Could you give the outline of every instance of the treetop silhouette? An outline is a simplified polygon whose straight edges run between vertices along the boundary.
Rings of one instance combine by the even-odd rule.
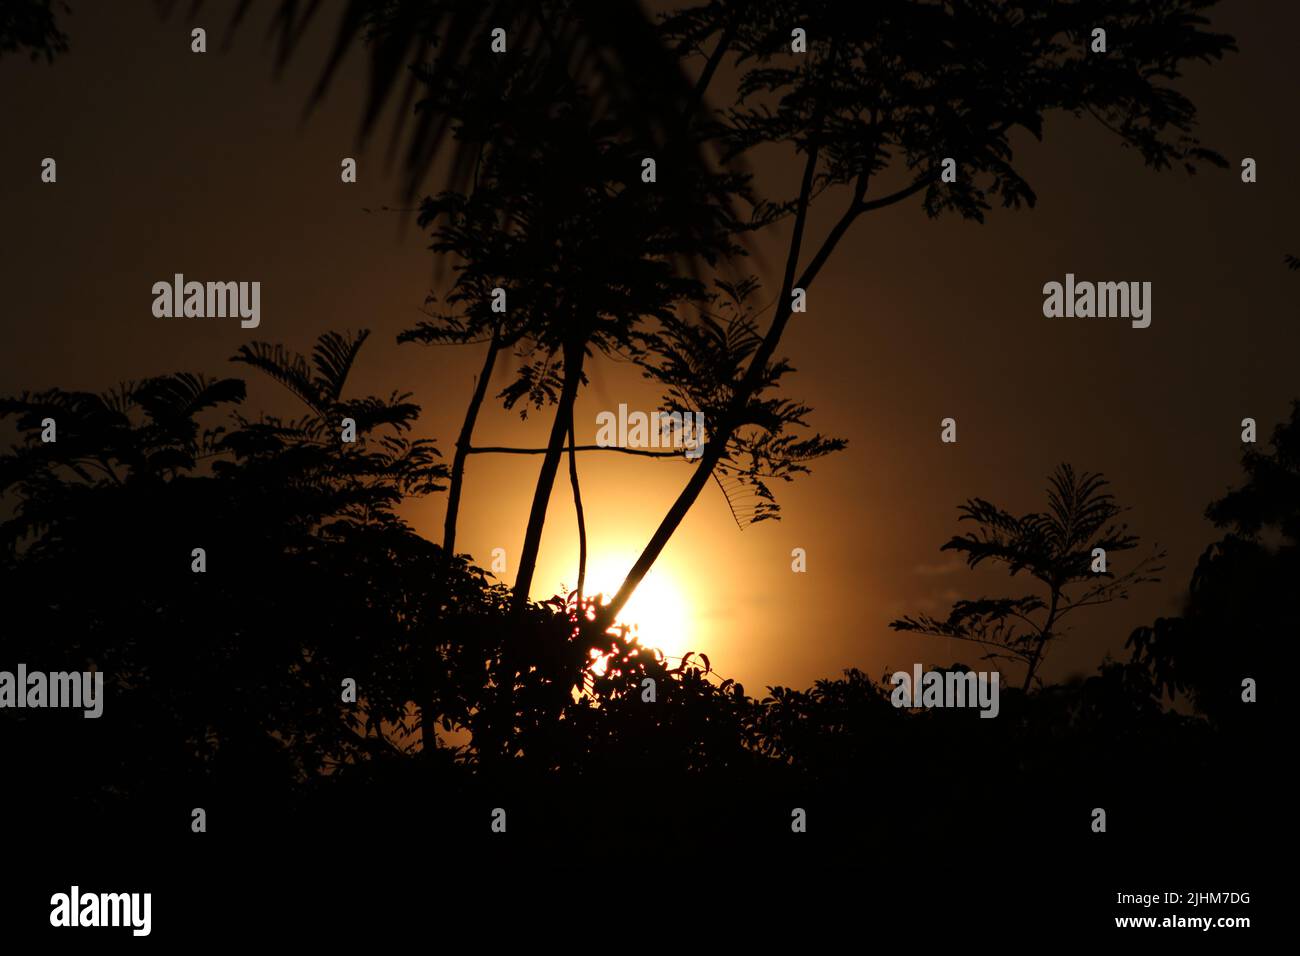
[[[796,18],[777,0],[745,5],[742,18],[723,0],[681,7],[665,20],[665,33],[681,52],[701,51],[714,35],[739,75],[728,103],[699,125],[721,144],[724,157],[741,158],[761,147],[781,145],[803,157],[803,171],[793,192],[765,209],[764,223],[793,216],[783,279],[774,315],[698,465],[603,613],[612,621],[660,555],[725,452],[751,395],[760,384],[792,316],[794,288],[806,293],[844,236],[860,217],[917,196],[930,216],[949,210],[980,222],[995,196],[1006,206],[1033,205],[1034,191],[1014,166],[1010,133],[1018,127],[1041,140],[1047,113],[1062,112],[1097,120],[1154,169],[1224,160],[1192,137],[1196,109],[1172,86],[1187,61],[1213,62],[1235,48],[1230,37],[1204,30],[1210,0],[1108,0],[1094,9],[1070,2],[841,4],[823,0],[802,6]],[[839,217],[817,246],[807,232],[811,203],[843,192]],[[1102,21],[1117,39],[1104,55],[1089,53],[1089,31]],[[814,41],[804,56],[791,53],[791,25],[805,28]],[[959,169],[954,182],[942,181],[938,160],[955,157]]]
[[[1137,548],[1140,539],[1114,520],[1124,511],[1106,488],[1108,483],[1100,474],[1077,474],[1069,464],[1061,464],[1049,478],[1048,510],[1017,516],[979,497],[960,505],[960,520],[974,522],[976,530],[952,538],[940,550],[961,553],[971,569],[986,561],[1004,565],[1012,578],[1023,572],[1043,586],[1044,594],[957,601],[945,620],[926,615],[899,618],[889,624],[893,629],[964,640],[989,649],[982,659],[1015,661],[1026,666],[1022,689],[1030,689],[1050,647],[1068,632],[1061,621],[1078,609],[1125,599],[1133,586],[1156,581],[1164,553],[1157,551],[1118,575],[1108,566],[1113,555]]]

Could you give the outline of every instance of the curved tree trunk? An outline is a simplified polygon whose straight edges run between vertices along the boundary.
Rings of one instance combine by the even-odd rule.
[[[500,328],[494,330],[484,362],[469,403],[456,445],[450,481],[446,516],[444,521],[443,562],[444,574],[449,572],[453,562],[458,514],[466,460],[471,446],[472,434],[485,396],[500,347]],[[436,734],[433,727],[436,706],[432,696],[432,688],[435,684],[437,661],[436,649],[431,642],[427,648],[425,663],[427,690],[419,701],[421,737],[421,750],[431,758],[436,748]]]
[[[1060,589],[1053,585],[1049,611],[1033,652],[1027,662],[1028,666],[1024,682],[1022,686],[1022,692],[1029,693],[1047,641],[1051,639],[1060,601]]]
[[[581,378],[585,345],[585,340],[565,347],[563,386],[553,421],[546,452],[537,480],[513,593],[513,604],[516,609],[522,608],[528,599],[537,562],[546,514],[573,413],[573,408]]]
[[[599,611],[601,625],[611,624],[655,562],[707,483],[714,468],[725,452],[739,414],[745,408],[777,346],[791,314],[791,300],[814,182],[820,143],[815,138],[810,145],[803,175],[798,205],[781,292],[773,322],[751,362],[728,407],[727,413],[708,441],[696,469],[626,577],[612,601]]]
[[[444,524],[444,536],[443,547],[445,559],[449,562],[454,555],[457,523],[465,465],[471,446],[472,435],[480,409],[485,398],[489,382],[500,347],[499,329],[494,331],[482,369],[479,375],[456,443],[449,488],[447,509]]]
[[[587,541],[584,509],[582,503],[576,460],[575,430],[572,412],[568,424],[569,446],[568,451],[570,480],[573,493],[579,540],[579,560],[576,586],[575,590],[580,611],[583,598],[587,558]]]

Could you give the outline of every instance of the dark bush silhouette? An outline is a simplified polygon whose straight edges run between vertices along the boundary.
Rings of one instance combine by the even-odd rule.
[[[0,488],[14,507],[3,525],[3,584],[12,614],[0,640],[0,661],[46,670],[102,669],[108,682],[105,718],[7,709],[0,714],[0,745],[24,779],[21,808],[30,820],[78,816],[163,836],[183,826],[188,807],[205,806],[245,834],[400,828],[388,807],[417,806],[451,821],[510,800],[540,832],[637,834],[666,807],[687,803],[719,834],[789,818],[790,806],[809,807],[844,834],[870,839],[872,814],[935,831],[989,824],[1076,833],[1080,800],[1121,807],[1127,820],[1167,834],[1194,824],[1199,805],[1133,795],[1190,791],[1232,807],[1232,782],[1221,767],[1256,746],[1232,731],[1231,694],[1241,666],[1257,667],[1290,606],[1280,583],[1294,573],[1294,421],[1277,432],[1273,456],[1247,456],[1252,481],[1212,509],[1243,531],[1280,526],[1289,537],[1281,549],[1250,538],[1217,551],[1175,644],[1140,639],[1131,661],[1104,663],[1095,676],[1027,693],[1007,687],[995,721],[971,711],[903,711],[891,706],[888,688],[855,670],[802,691],[776,686],[756,699],[693,653],[675,666],[616,631],[601,631],[592,604],[558,598],[513,612],[510,592],[479,569],[418,536],[392,509],[405,495],[437,493],[446,473],[430,443],[406,437],[418,410],[402,397],[347,399],[345,378],[366,336],[327,335],[308,358],[266,345],[247,346],[236,358],[282,380],[309,408],[300,419],[248,418],[241,381],[173,374],[99,395],[52,390],[0,402],[29,438],[0,460]],[[1168,710],[1160,700],[1169,687],[1185,688],[1214,720]],[[1240,647],[1214,637],[1228,619],[1250,628]],[[344,416],[358,422],[355,446],[338,440]],[[59,422],[56,443],[37,438],[47,416]],[[357,681],[358,703],[341,702],[343,679]],[[190,570],[194,547],[206,548],[207,572]],[[470,838],[451,822],[438,839]],[[668,824],[661,838],[689,837]],[[439,736],[415,735],[421,720]]]

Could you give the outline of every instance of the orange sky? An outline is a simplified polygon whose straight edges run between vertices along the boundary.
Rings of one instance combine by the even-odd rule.
[[[776,488],[784,519],[738,530],[716,486],[704,492],[651,576],[675,580],[690,610],[690,634],[663,637],[669,649],[707,651],[716,669],[756,690],[769,683],[803,685],[856,665],[876,677],[888,669],[975,659],[959,647],[886,629],[895,615],[943,611],[954,596],[1019,592],[1020,582],[963,569],[937,550],[956,530],[956,505],[978,495],[1020,512],[1042,507],[1044,478],[1061,459],[1109,475],[1135,532],[1170,549],[1168,579],[1125,604],[1080,618],[1079,632],[1047,662],[1048,680],[1094,666],[1138,625],[1176,611],[1178,595],[1213,530],[1200,514],[1237,476],[1239,419],[1253,414],[1265,436],[1300,393],[1294,372],[1300,280],[1281,266],[1283,253],[1298,252],[1295,124],[1255,108],[1256,90],[1295,86],[1290,38],[1300,33],[1300,7],[1255,1],[1224,5],[1214,25],[1237,36],[1242,53],[1194,74],[1187,87],[1202,110],[1201,138],[1237,163],[1244,155],[1259,160],[1259,183],[1244,187],[1235,170],[1153,174],[1099,130],[1061,116],[1048,119],[1045,146],[1023,139],[1023,167],[1041,202],[1035,211],[993,211],[987,225],[924,217],[917,202],[865,217],[833,257],[781,345],[798,370],[786,387],[814,408],[813,427],[851,443],[794,484]],[[423,427],[448,456],[482,355],[476,348],[395,345],[396,333],[414,324],[431,282],[432,257],[415,227],[377,209],[396,200],[397,178],[384,175],[382,141],[358,152],[354,138],[364,84],[361,58],[354,55],[322,109],[302,123],[302,111],[332,25],[325,22],[277,85],[260,24],[250,24],[230,52],[189,53],[187,18],[160,21],[148,9],[78,3],[68,25],[72,50],[51,67],[11,58],[0,61],[0,113],[7,118],[0,168],[5,319],[0,324],[0,390],[106,387],[120,380],[182,369],[249,376],[224,361],[250,337],[305,349],[325,329],[372,328],[353,383],[358,392],[410,389],[424,409]],[[635,557],[686,478],[687,465],[591,453],[580,460],[593,568]],[[458,545],[487,567],[494,547],[506,548],[512,576],[540,458],[475,456],[468,472]],[[174,274],[262,281],[262,325],[157,319],[150,314],[151,283]],[[1154,282],[1153,327],[1042,318],[1042,286],[1069,273],[1095,278]],[[578,406],[578,442],[594,440],[597,411],[658,406],[633,368],[598,362]],[[573,584],[577,540],[565,471],[557,478],[535,594]],[[485,409],[475,443],[541,446],[550,422],[546,412],[525,422],[495,405]],[[250,376],[250,408],[292,409],[276,385]],[[416,527],[438,539],[444,496],[411,507]],[[790,184],[790,165],[776,158],[761,169],[761,182]],[[57,187],[38,183],[38,162],[48,154],[60,163]],[[360,183],[339,184],[341,157],[359,157]],[[833,197],[814,210],[814,236],[837,214]],[[939,444],[940,418],[958,419],[959,443]],[[808,574],[790,572],[791,548],[808,550]],[[765,248],[774,266],[782,253],[776,235]]]

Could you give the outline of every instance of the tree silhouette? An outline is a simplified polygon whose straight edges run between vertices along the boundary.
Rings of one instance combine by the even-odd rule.
[[[702,305],[698,316],[673,315],[662,319],[659,330],[652,335],[642,360],[647,378],[665,387],[662,406],[670,412],[700,411],[706,422],[720,421],[727,412],[743,379],[746,364],[762,343],[756,329],[753,301],[759,287],[756,278],[749,277],[736,282],[715,278],[716,292]],[[808,462],[846,447],[843,439],[799,435],[812,408],[790,398],[776,397],[782,377],[794,370],[786,359],[770,363],[759,385],[754,389],[712,473],[740,527],[779,517],[779,507],[768,483],[774,480],[791,481],[795,475],[809,473]]]
[[[519,307],[529,294],[526,288],[516,293],[515,312],[500,313],[493,310],[493,290],[509,286],[508,266],[519,253],[514,235],[499,227],[499,210],[479,192],[469,197],[453,194],[425,200],[419,219],[421,227],[437,221],[432,248],[436,253],[457,255],[463,260],[446,301],[456,310],[438,312],[398,336],[398,341],[431,344],[458,344],[487,343],[483,364],[475,384],[456,443],[444,527],[443,549],[448,556],[454,554],[460,501],[467,459],[472,449],[473,434],[500,352],[511,347],[527,329],[517,320],[531,313]]]
[[[648,147],[598,116],[592,93],[575,82],[553,52],[475,71],[454,71],[421,107],[451,116],[457,138],[478,144],[471,193],[448,191],[421,204],[421,224],[435,226],[435,250],[461,259],[453,296],[482,303],[486,289],[500,286],[510,295],[509,332],[493,325],[484,372],[489,373],[502,344],[512,344],[519,362],[514,381],[500,393],[508,409],[518,404],[524,412],[554,402],[555,410],[535,488],[514,588],[518,605],[528,600],[547,510],[588,358],[599,352],[633,359],[644,352],[649,321],[670,321],[679,304],[703,297],[703,285],[682,264],[736,253],[725,201],[744,187],[743,176],[664,169],[661,175],[680,184],[672,190],[641,181],[641,164]],[[472,312],[465,317],[443,316],[404,335],[405,340],[430,342],[474,340],[494,318]],[[469,454],[468,438],[486,387],[484,374],[471,401],[457,455]]]
[[[1300,615],[1293,592],[1300,566],[1300,403],[1295,401],[1289,419],[1276,425],[1268,452],[1248,447],[1241,458],[1246,481],[1207,507],[1206,516],[1227,534],[1202,553],[1193,574],[1182,614],[1136,629],[1128,639],[1136,660],[1153,671],[1158,690],[1171,698],[1180,693],[1188,694],[1197,710],[1219,723],[1233,726],[1247,721],[1250,708],[1242,706],[1243,682],[1248,678],[1260,682],[1278,656],[1281,636],[1300,633]]]
[[[957,601],[944,621],[927,615],[897,619],[889,624],[893,629],[964,640],[990,649],[983,659],[1016,661],[1027,667],[1022,688],[1029,690],[1051,644],[1067,634],[1063,620],[1076,610],[1127,598],[1131,586],[1155,581],[1163,551],[1152,554],[1118,577],[1108,567],[1113,555],[1136,548],[1139,539],[1114,521],[1124,510],[1105,489],[1108,483],[1099,474],[1076,474],[1069,464],[1061,464],[1049,479],[1048,510],[1017,516],[979,497],[960,505],[960,520],[975,522],[978,530],[954,537],[940,549],[961,552],[972,569],[986,561],[1004,565],[1012,577],[1023,571],[1042,585],[1046,593],[1007,598],[985,598]],[[1093,549],[1105,550],[1100,560]]]
[[[310,359],[264,345],[247,345],[236,359],[265,370],[305,401],[309,412],[294,420],[239,415],[245,385],[239,380],[176,374],[121,386],[103,395],[54,389],[0,401],[0,415],[14,416],[28,439],[0,459],[0,492],[15,499],[12,516],[0,524],[5,586],[12,627],[4,637],[5,657],[52,670],[96,668],[107,674],[115,746],[103,749],[96,733],[72,735],[57,747],[29,721],[2,720],[6,751],[33,767],[50,767],[50,794],[63,787],[100,810],[110,806],[146,808],[183,792],[226,792],[261,784],[269,806],[292,797],[292,787],[349,762],[368,761],[400,747],[408,702],[428,693],[454,699],[452,679],[412,669],[408,648],[448,639],[438,623],[453,608],[484,600],[482,573],[459,563],[447,570],[436,548],[411,531],[394,511],[399,502],[441,489],[445,471],[431,442],[404,437],[419,409],[403,398],[347,398],[342,388],[364,336],[323,335]],[[357,681],[357,708],[340,703],[343,678]],[[340,418],[355,418],[357,442],[339,441]],[[200,417],[232,409],[228,424],[204,424]],[[194,548],[205,550],[206,572],[191,571]],[[56,422],[56,441],[39,441],[47,417]]]
[[[740,73],[733,101],[709,127],[731,157],[781,143],[805,158],[795,195],[770,207],[794,218],[776,312],[724,417],[716,423],[701,461],[604,612],[611,621],[644,578],[706,484],[772,359],[792,314],[792,289],[808,290],[838,244],[861,216],[917,196],[930,217],[949,210],[980,222],[995,198],[1008,208],[1035,202],[1035,194],[1015,166],[1010,134],[1017,127],[1041,140],[1045,115],[1053,111],[1094,118],[1156,170],[1180,163],[1191,172],[1199,160],[1223,166],[1224,160],[1192,138],[1195,106],[1171,86],[1185,61],[1213,62],[1235,47],[1230,37],[1205,31],[1200,14],[1213,0],[1111,0],[1084,8],[1072,2],[842,4],[827,0],[805,4],[795,17],[777,0],[747,4],[740,19],[729,19],[730,3],[715,0],[679,9],[665,24],[666,33],[685,49],[700,49],[729,24],[728,48]],[[815,197],[848,191],[843,212],[805,264],[808,212]],[[1088,54],[1089,31],[1102,22],[1116,39],[1105,55]],[[792,23],[808,30],[809,53],[796,57],[789,54]],[[961,166],[955,182],[940,181],[940,158],[953,156]]]
[[[350,0],[344,5],[302,4],[297,0],[279,0],[271,24],[277,72],[296,55],[309,28],[324,17],[335,20],[335,38],[306,107],[308,112],[323,101],[349,51],[362,45],[369,61],[369,82],[358,133],[363,144],[375,136],[383,109],[396,99],[399,103],[390,132],[390,154],[402,153],[403,193],[408,200],[419,196],[423,181],[449,145],[455,154],[445,186],[452,191],[466,191],[477,150],[455,137],[453,116],[436,110],[411,111],[407,108],[426,92],[440,98],[466,72],[481,72],[505,61],[511,69],[535,70],[542,59],[566,63],[576,83],[592,91],[595,116],[612,127],[624,129],[678,167],[704,176],[712,166],[702,143],[687,134],[687,125],[714,72],[692,82],[678,57],[660,41],[655,19],[633,0]],[[240,29],[253,4],[243,0],[231,11],[225,36],[229,43]],[[506,30],[506,53],[493,51],[493,30]],[[174,0],[154,0],[164,17],[177,6]],[[667,180],[663,189],[674,190],[679,181]]]
[[[293,421],[242,414],[243,383],[178,373],[96,395],[53,390],[0,401],[29,437],[0,461],[0,489],[16,506],[0,528],[8,624],[0,636],[5,658],[48,670],[95,668],[107,673],[113,719],[87,733],[7,707],[0,715],[0,746],[24,775],[20,817],[30,823],[74,809],[84,821],[170,835],[169,807],[208,804],[245,834],[366,826],[410,840],[408,805],[447,807],[452,820],[491,799],[537,807],[552,826],[585,833],[595,813],[604,838],[634,838],[678,800],[709,816],[714,836],[747,833],[781,807],[816,805],[824,822],[838,793],[852,795],[838,825],[865,836],[858,795],[874,787],[873,812],[902,825],[957,828],[1000,819],[1032,833],[1053,823],[1051,784],[1197,793],[1196,802],[1152,801],[1143,827],[1172,838],[1207,799],[1228,808],[1236,780],[1217,769],[1251,742],[1221,732],[1226,723],[1164,710],[1159,699],[1171,675],[1211,708],[1222,685],[1237,685],[1241,648],[1259,648],[1294,615],[1285,582],[1294,576],[1296,479],[1291,444],[1300,414],[1280,433],[1274,454],[1251,459],[1255,480],[1224,500],[1222,516],[1259,531],[1258,549],[1224,551],[1215,566],[1213,615],[1197,613],[1195,638],[1170,647],[1144,643],[1127,663],[1107,662],[1090,677],[1003,698],[1002,720],[982,722],[972,710],[914,712],[892,707],[887,689],[855,669],[802,690],[772,686],[760,700],[714,672],[706,654],[671,661],[600,622],[593,608],[571,597],[516,608],[510,591],[413,532],[394,509],[405,496],[439,489],[447,475],[436,455],[405,436],[417,410],[402,399],[348,399],[345,383],[365,334],[323,336],[310,357],[258,342],[235,357],[281,381],[308,409]],[[964,511],[981,529],[949,542],[973,563],[991,559],[1062,584],[1057,619],[1012,648],[1039,659],[1070,609],[1113,598],[1122,579],[1079,580],[1094,539],[1122,552],[1130,541],[1099,478],[1058,470],[1046,513],[1016,518],[975,498]],[[356,446],[336,439],[343,412],[360,414]],[[1211,639],[1230,624],[1253,635],[1241,646]],[[1269,616],[1242,617],[1253,596],[1268,597]],[[1268,527],[1287,528],[1287,551],[1271,551]],[[190,548],[207,549],[206,573],[190,571]],[[38,441],[46,417],[59,421],[57,442]],[[356,704],[339,701],[343,678],[357,681]],[[880,787],[882,776],[907,780],[907,787]],[[1251,591],[1236,588],[1268,563]],[[668,840],[678,825],[669,820],[655,831]],[[431,823],[443,848],[455,837]],[[223,425],[205,419],[228,410]]]
[[[1200,31],[1197,2],[1105,0],[1086,12],[1067,2],[808,4],[797,13],[814,53],[786,64],[791,13],[774,2],[699,4],[667,19],[646,62],[703,56],[702,80],[658,90],[655,70],[628,80],[659,104],[638,123],[624,122],[635,92],[600,86],[599,51],[565,73],[583,29],[564,20],[573,9],[615,27],[626,5],[418,3],[349,3],[342,36],[372,33],[387,65],[426,59],[432,23],[446,59],[416,69],[418,167],[439,135],[457,136],[457,183],[421,206],[436,251],[456,265],[448,295],[403,341],[474,344],[487,349],[448,470],[432,441],[413,437],[419,410],[404,392],[355,398],[348,386],[367,334],[326,333],[306,355],[262,341],[242,347],[233,361],[281,383],[303,407],[287,420],[248,411],[243,381],[176,372],[98,393],[53,389],[0,400],[24,436],[0,461],[0,578],[9,616],[0,637],[4,660],[46,670],[96,669],[107,674],[112,720],[3,708],[0,745],[15,779],[13,827],[44,841],[56,830],[161,834],[173,846],[176,808],[216,802],[230,833],[319,836],[362,824],[379,828],[431,878],[463,878],[440,851],[421,853],[412,831],[451,843],[484,806],[532,807],[571,846],[593,834],[607,846],[689,845],[700,867],[719,859],[710,841],[777,830],[791,806],[817,806],[816,826],[836,847],[878,846],[881,820],[903,832],[962,833],[1009,823],[1023,841],[1059,822],[1064,792],[1123,798],[1134,854],[1202,851],[1206,802],[1248,835],[1257,815],[1227,765],[1266,756],[1240,697],[1242,679],[1267,674],[1283,638],[1297,632],[1294,592],[1300,487],[1300,404],[1265,452],[1247,451],[1245,482],[1209,509],[1226,536],[1201,560],[1183,616],[1134,633],[1132,658],[1058,685],[1043,681],[1043,661],[1078,609],[1117,600],[1156,571],[1155,561],[1094,573],[1092,548],[1123,557],[1137,548],[1103,479],[1062,466],[1050,479],[1047,509],[1021,516],[974,497],[960,511],[975,529],[947,543],[973,567],[989,560],[1036,583],[1035,594],[959,601],[947,619],[902,618],[896,628],[963,638],[1025,665],[1024,693],[1006,693],[1000,721],[965,710],[895,709],[884,686],[855,668],[802,689],[773,686],[754,698],[693,650],[678,661],[641,646],[581,594],[536,603],[497,583],[454,549],[457,507],[449,506],[441,549],[403,519],[403,501],[462,487],[472,453],[542,453],[552,482],[567,449],[578,520],[583,521],[572,398],[602,356],[633,356],[673,409],[707,414],[710,447],[639,565],[644,572],[704,483],[719,481],[741,523],[776,516],[773,489],[843,443],[807,429],[807,407],[779,390],[791,366],[778,352],[793,287],[808,288],[857,217],[905,199],[979,219],[994,200],[1033,202],[1011,162],[1009,129],[1037,131],[1046,109],[1097,115],[1154,166],[1208,157],[1186,140],[1191,106],[1164,87],[1184,57],[1218,57],[1228,41]],[[511,409],[556,408],[545,449],[488,449],[472,445],[491,373],[509,354],[520,363],[500,399]],[[805,159],[794,195],[732,214],[747,199],[744,177],[685,160],[721,147],[739,158],[781,143]],[[771,327],[759,329],[755,281],[738,275],[738,235],[787,216],[795,227]],[[503,9],[528,21],[510,36],[514,57],[489,61],[471,50]],[[814,251],[811,206],[839,192],[849,203]],[[719,117],[707,112],[704,93],[728,75],[736,59],[741,93]],[[1105,18],[1116,52],[1103,59],[1082,53],[1093,17]],[[661,191],[639,188],[639,157],[662,146]],[[932,161],[952,151],[960,161],[958,182],[937,182]],[[281,36],[294,43],[306,18],[285,2]],[[627,13],[636,41],[618,48],[626,67],[647,35]],[[489,307],[496,286],[510,293],[507,313]],[[381,91],[401,85],[385,65],[375,79]],[[1164,703],[1185,692],[1197,713]],[[344,418],[356,423],[356,442],[341,440]],[[356,702],[339,697],[345,680],[356,681]],[[459,799],[473,811],[436,812]],[[52,417],[58,440],[39,439]]]

